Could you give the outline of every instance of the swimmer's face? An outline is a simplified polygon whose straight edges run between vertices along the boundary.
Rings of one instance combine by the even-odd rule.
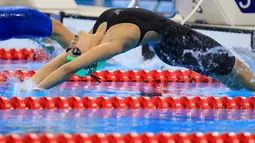
[[[100,32],[100,31],[94,34],[90,34],[84,31],[79,31],[78,34],[75,34],[71,42],[69,47],[66,50],[66,56],[71,56],[75,57],[79,56],[83,53],[85,53],[94,47],[98,46],[101,42],[103,36],[103,32]]]
[[[76,46],[71,46],[73,47],[77,47],[82,51],[80,52],[85,53],[90,50],[97,46],[101,43],[103,36],[102,32],[100,33],[91,34],[84,31],[79,31],[77,35],[76,34],[76,38],[74,35],[73,42]]]

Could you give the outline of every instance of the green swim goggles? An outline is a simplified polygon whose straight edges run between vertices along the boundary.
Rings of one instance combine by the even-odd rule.
[[[106,62],[107,61],[99,61],[101,62],[94,63],[85,68],[82,69],[75,73],[80,76],[92,76],[96,81],[100,82],[100,78],[96,77],[97,76],[92,75],[95,71],[102,67]],[[81,51],[76,47],[74,48],[68,47],[66,50],[66,52],[70,52],[68,51],[72,50],[72,53],[76,56],[66,56],[66,61],[69,62],[75,59],[80,55],[81,55]]]
[[[82,69],[75,73],[78,75],[81,76],[88,76],[92,75],[95,71],[101,68],[106,62],[107,61],[99,61],[101,62],[94,63],[85,68]],[[71,61],[75,59],[76,58],[78,57],[74,56],[66,56],[66,60],[69,61]]]

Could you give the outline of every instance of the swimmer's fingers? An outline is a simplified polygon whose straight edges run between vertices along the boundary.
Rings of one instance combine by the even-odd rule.
[[[72,47],[77,47],[77,45],[79,41],[79,35],[77,34],[75,34],[70,44],[70,47],[74,48]]]
[[[71,42],[73,44],[77,44],[79,40],[79,35],[77,34],[75,34]]]
[[[45,89],[36,87],[31,90],[35,91],[45,91]]]
[[[74,43],[75,42],[79,40],[79,35],[77,34],[75,34],[73,38]]]

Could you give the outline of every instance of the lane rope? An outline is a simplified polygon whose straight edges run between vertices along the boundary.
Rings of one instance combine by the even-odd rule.
[[[0,59],[3,60],[22,60],[37,61],[48,60],[50,57],[44,50],[43,48],[35,48],[37,49],[29,48],[19,48],[21,49],[15,48],[0,48]]]
[[[171,97],[173,96],[163,97],[159,96],[149,97],[142,96],[136,97],[128,96],[123,98],[118,96],[108,97],[99,96],[95,98],[87,96],[81,98],[76,96],[71,96],[67,98],[66,97],[58,96],[52,97],[46,96],[38,98],[36,97],[26,97],[24,98],[16,96],[9,99],[6,97],[0,97],[0,110],[19,109],[158,109],[162,108],[169,109],[255,109],[255,96],[247,97],[248,98],[239,96],[232,98],[227,96],[221,97],[215,97],[211,96],[207,97],[198,97],[200,96],[192,97],[183,96],[179,97]]]
[[[137,70],[119,71],[121,70],[111,71],[106,70],[102,71],[98,71],[93,74],[93,75],[98,76],[101,80],[102,81],[138,81],[136,82],[145,81],[149,81],[172,82],[215,82],[217,81],[213,79],[206,76],[201,75],[190,70],[181,70],[171,71],[167,70],[161,71],[154,70],[150,71],[143,70],[135,71]],[[43,49],[31,49],[27,48],[17,49],[13,48],[9,49],[0,48],[0,59],[5,60],[31,60],[35,61],[46,60],[50,59],[50,56],[45,53]],[[3,70],[5,71],[0,72],[0,81],[5,81],[9,79],[6,77],[12,77],[10,76],[6,76],[10,73],[15,73],[14,77],[18,77],[21,81],[32,76],[35,72],[36,71],[31,70],[26,72],[26,71],[19,70],[13,71]],[[68,80],[71,81],[95,81],[91,76],[81,77],[74,75]]]
[[[99,77],[102,83],[103,82],[208,82],[206,83],[219,82],[214,79],[203,75],[202,75],[190,70],[174,70],[176,71],[165,70],[161,71],[157,70],[128,70],[124,71],[120,70],[111,71],[107,70],[102,70],[104,71],[97,71],[93,73],[93,75]],[[3,70],[1,71],[0,72],[0,83],[2,80],[2,82],[6,81],[11,78],[13,78],[18,79],[22,81],[29,78],[33,76],[36,72],[35,70],[27,70],[29,71],[21,70]],[[97,82],[94,78],[90,76],[86,76],[82,77],[77,75],[74,75],[68,79],[68,81],[75,82]]]
[[[22,136],[15,134],[0,135],[0,142],[15,143],[82,143],[86,142],[95,143],[101,143],[105,142],[112,143],[135,143],[139,142],[144,143],[171,143],[169,142],[178,143],[188,142],[191,143],[201,142],[216,143],[251,143],[255,141],[255,135],[247,132],[243,133],[228,133],[230,132],[223,133],[211,132],[204,133],[200,133],[196,132],[187,134],[185,133],[172,133],[164,132],[156,134],[146,132],[141,134],[135,133],[128,133],[124,134],[114,133],[107,134],[97,133],[88,135],[84,133],[78,133],[72,134],[66,133],[56,134],[56,135],[48,133],[38,134],[29,133]]]

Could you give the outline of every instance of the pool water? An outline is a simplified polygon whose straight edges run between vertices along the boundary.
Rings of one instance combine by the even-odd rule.
[[[101,83],[93,82],[66,82],[62,84],[47,91],[32,91],[30,90],[25,92],[21,92],[17,90],[13,87],[15,85],[4,83],[0,83],[0,95],[8,97],[17,96],[25,97],[30,96],[34,96],[38,97],[45,96],[50,96],[52,97],[57,96],[61,96],[68,97],[71,95],[80,96],[78,97],[89,96],[95,97],[99,96],[103,96],[107,97],[118,96],[122,97],[129,96],[151,96],[149,97],[156,96],[176,96],[174,97],[187,96],[191,97],[198,96],[217,96],[219,97],[224,96],[228,96],[232,97],[241,96],[247,97],[255,95],[254,93],[247,91],[230,91],[226,88],[220,84],[206,83],[156,83],[134,82],[105,82]]]
[[[98,132],[103,133],[109,133],[116,132],[120,133],[135,132],[139,133],[146,132],[151,132],[155,133],[162,132],[184,132],[188,133],[195,132],[243,132],[241,131],[251,132],[255,132],[255,110],[242,109],[238,110],[188,109],[101,109],[65,110],[56,109],[52,110],[0,110],[0,134],[6,134],[11,133],[24,134],[28,132],[37,133],[47,132],[56,134],[64,132],[71,133],[81,132],[90,134]],[[243,96],[247,97],[255,94],[247,91],[230,91],[222,85],[217,83],[157,83],[135,82],[105,82],[101,83],[93,82],[66,82],[56,87],[44,92],[38,92],[32,91],[22,92],[16,91],[13,87],[15,83],[9,81],[4,83],[0,83],[0,95],[6,97],[19,96],[23,97],[30,96],[34,96],[38,97],[45,96],[62,96],[67,97],[75,95],[80,97],[87,96],[107,96],[105,97],[119,96],[123,97],[128,96],[189,96],[229,96],[233,97],[238,96]],[[1,69],[15,70],[19,69],[28,70],[40,68],[44,62],[18,61],[0,61]],[[110,70],[121,69],[127,69],[119,65],[109,64]]]
[[[175,5],[175,1],[173,0],[142,0],[138,2],[140,2],[140,6],[141,8],[145,8],[150,10],[160,12],[167,13],[172,16],[176,13]],[[129,4],[132,1],[128,0],[104,0],[104,2],[98,2],[105,7],[107,7],[126,8]],[[80,5],[94,5],[97,3],[91,0],[76,0],[76,3]]]
[[[17,109],[13,110],[0,110],[0,134],[16,133],[22,135],[26,133],[42,133],[46,132],[56,134],[65,132],[70,133],[75,133],[79,132],[91,134],[94,133],[111,133],[115,132],[123,134],[130,132],[135,132],[139,133],[148,132],[156,133],[163,132],[184,132],[188,133],[195,132],[217,132],[221,133],[226,132],[248,132],[255,133],[255,110],[245,109],[79,109],[70,109],[66,110],[60,109],[42,110],[20,110]],[[17,84],[14,80],[9,80],[8,82],[0,83],[0,96],[9,97],[18,96],[22,97],[33,96],[37,97],[48,96],[54,97],[57,96],[65,96],[63,97],[76,96],[80,97],[87,96],[93,96],[91,97],[104,96],[108,97],[117,96],[123,97],[130,96],[166,96],[176,96],[174,97],[187,96],[189,97],[198,96],[204,97],[209,96],[228,96],[232,97],[241,96],[247,97],[255,95],[255,93],[247,91],[231,91],[219,83],[177,83],[173,82],[169,83],[124,82],[105,82],[101,83],[93,82],[66,82],[47,91],[31,91],[21,92],[14,89]],[[12,61],[0,60],[0,70],[37,70],[47,61]],[[162,1],[153,1],[147,0],[141,2],[141,7],[173,16],[176,12],[172,0]],[[114,7],[126,7],[130,1],[122,0],[105,0],[105,6]],[[114,70],[119,69],[124,70],[128,70],[130,66],[126,67],[112,63],[107,63],[107,70]],[[253,53],[249,51],[243,54],[244,60],[248,60],[253,67],[255,73],[254,60],[254,55],[246,56]],[[79,4],[84,4],[93,5],[92,0],[75,0]],[[11,48],[13,43],[20,45],[15,42],[11,42]],[[133,67],[136,61],[130,64]],[[79,28],[73,29],[77,32]],[[126,52],[126,55],[129,59],[129,55]],[[126,57],[121,59],[126,61]],[[137,68],[142,65],[136,65]],[[71,27],[74,25],[68,25]],[[243,53],[238,51],[237,53]],[[139,70],[139,68],[134,69]]]
[[[63,96],[67,97],[73,95],[81,97],[86,96],[94,96],[92,97],[100,96],[104,96],[108,97],[117,96],[123,97],[128,96],[173,96],[177,97],[184,96],[191,96],[189,97],[198,96],[229,96],[233,97],[238,96],[242,96],[246,97],[255,95],[255,93],[243,90],[241,91],[230,91],[229,89],[218,83],[204,83],[170,82],[166,83],[152,82],[104,82],[100,83],[96,82],[66,82],[62,84],[47,91],[43,91],[39,92],[37,91],[33,91],[21,92],[16,90],[17,84],[11,82],[14,82],[10,80],[4,83],[0,83],[0,95],[8,97],[11,97],[15,95],[24,97],[29,96],[34,96],[38,97],[45,96]],[[36,70],[40,68],[46,61],[37,62],[25,61],[6,61],[2,60],[0,66],[1,69],[10,70],[29,70],[33,69]],[[118,70],[116,69],[124,70],[128,70],[128,68],[112,63],[108,63],[105,67],[109,70]]]
[[[139,109],[135,110],[117,109],[87,109],[85,110],[4,110],[0,111],[0,133],[4,134],[11,133],[24,134],[28,132],[35,133],[41,133],[46,132],[55,134],[64,132],[73,133],[81,132],[90,134],[95,133],[119,133],[138,132],[136,133],[149,132],[155,133],[164,132],[184,132],[188,133],[195,132],[251,132],[255,131],[255,110],[202,110],[194,109],[196,110],[184,109]]]

